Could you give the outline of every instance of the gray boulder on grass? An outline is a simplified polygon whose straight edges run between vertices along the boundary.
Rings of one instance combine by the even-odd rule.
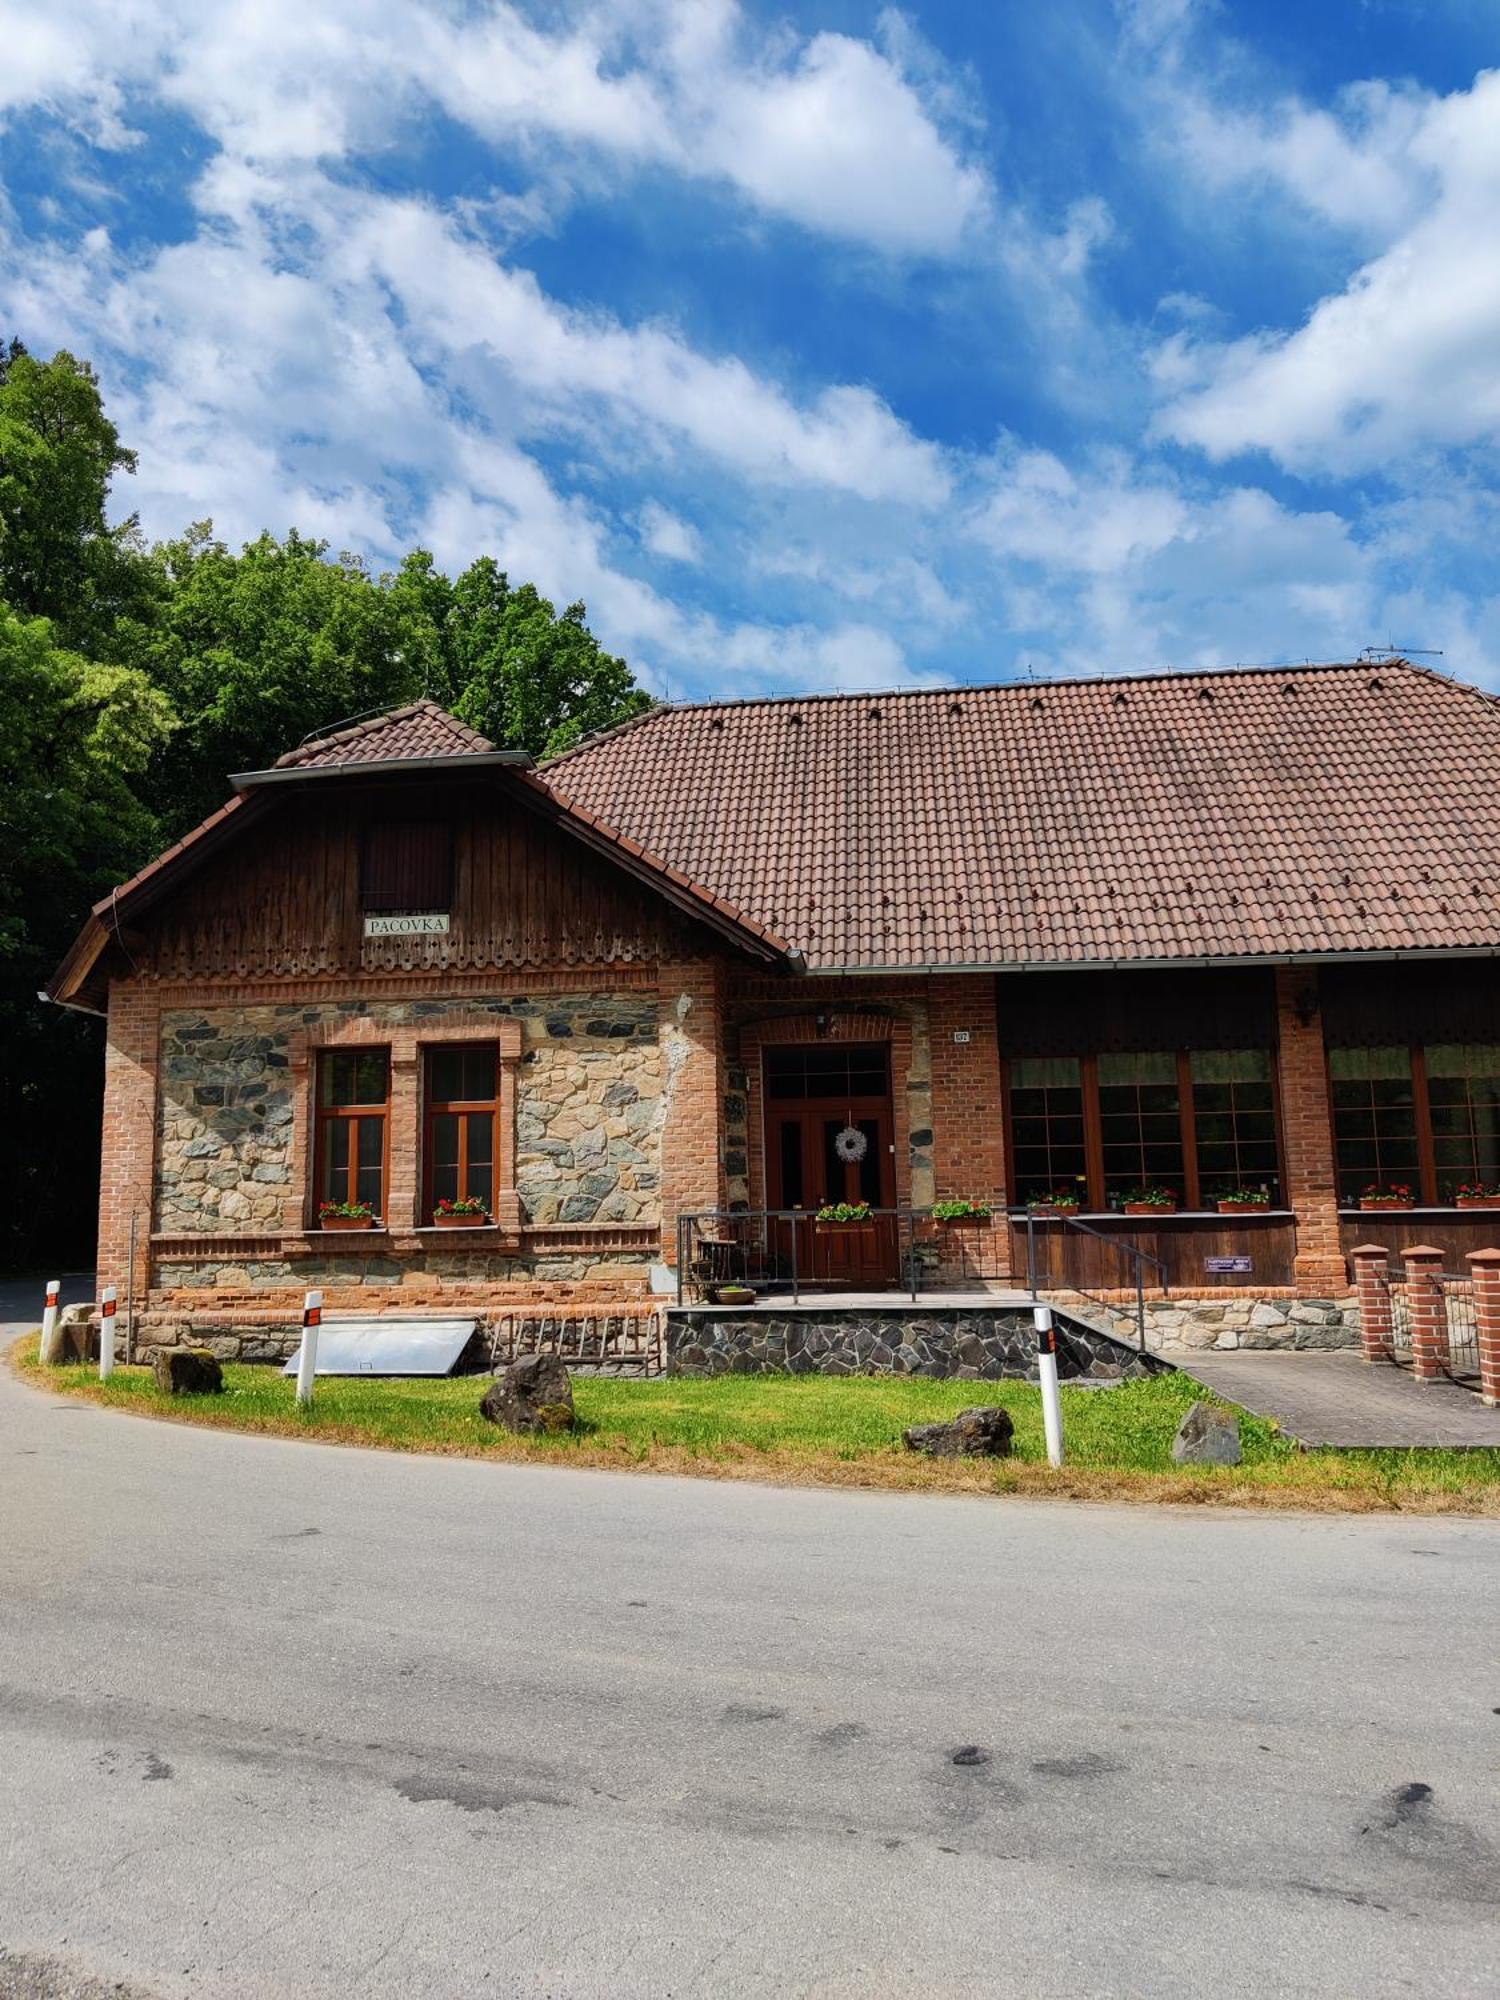
[[[208,1349],[199,1347],[158,1348],[153,1368],[157,1385],[162,1392],[173,1396],[222,1393],[224,1387],[220,1363]]]
[[[1009,1456],[1012,1450],[1013,1422],[1008,1412],[1002,1407],[981,1406],[960,1411],[950,1422],[913,1426],[904,1431],[906,1449],[938,1456],[984,1455]]]
[[[519,1434],[553,1434],[573,1429],[576,1420],[570,1375],[556,1356],[538,1355],[521,1358],[494,1380],[482,1399],[479,1412],[486,1420]]]
[[[1172,1459],[1179,1464],[1206,1464],[1237,1465],[1243,1459],[1238,1419],[1199,1400],[1187,1411],[1174,1438],[1171,1450]]]

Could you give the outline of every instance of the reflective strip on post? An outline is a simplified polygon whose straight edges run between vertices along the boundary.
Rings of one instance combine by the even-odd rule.
[[[101,1299],[100,1381],[108,1379],[113,1370],[115,1358],[115,1324],[117,1308],[117,1292],[114,1286],[104,1288]]]
[[[57,1329],[60,1299],[60,1280],[54,1279],[46,1281],[44,1314],[42,1320],[39,1359],[42,1364],[49,1365],[57,1360]]]
[[[312,1400],[316,1369],[317,1332],[321,1322],[322,1294],[320,1290],[309,1290],[305,1295],[302,1319],[302,1340],[298,1358],[296,1385],[296,1399],[299,1404],[310,1404]]]
[[[1039,1304],[1032,1309],[1038,1344],[1038,1372],[1048,1459],[1053,1468],[1062,1466],[1064,1455],[1062,1421],[1057,1366],[1058,1341],[1051,1307]]]

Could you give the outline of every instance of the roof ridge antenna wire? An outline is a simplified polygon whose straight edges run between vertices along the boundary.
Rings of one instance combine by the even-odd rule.
[[[392,715],[402,710],[414,707],[430,698],[418,696],[407,702],[396,704],[394,708],[389,704],[378,704],[329,724],[319,725],[306,732],[295,747],[299,749],[313,742],[337,735],[363,721],[380,716]]]
[[[1399,660],[1419,657],[1432,658],[1445,658],[1444,649],[1422,648],[1396,645],[1392,640],[1385,645],[1368,645],[1360,649],[1359,659],[1361,663],[1376,664],[1392,663]]]

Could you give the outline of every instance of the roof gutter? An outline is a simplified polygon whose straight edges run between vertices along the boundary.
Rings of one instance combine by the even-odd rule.
[[[1468,947],[1416,947],[1323,952],[1181,955],[1155,958],[1127,957],[1045,960],[952,961],[881,965],[822,965],[805,969],[810,978],[928,977],[958,974],[1011,974],[1114,970],[1247,968],[1308,965],[1500,959],[1500,945]]]
[[[314,780],[385,775],[412,772],[424,773],[481,770],[489,768],[531,768],[534,761],[528,751],[514,749],[409,758],[393,758],[323,764],[313,763],[231,774],[229,781],[234,790],[241,793],[270,786]]]

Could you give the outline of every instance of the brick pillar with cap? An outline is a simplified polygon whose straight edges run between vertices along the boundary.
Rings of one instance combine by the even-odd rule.
[[[1500,1407],[1500,1250],[1489,1249],[1469,1254],[1467,1259],[1472,1273],[1482,1401],[1489,1407]]]
[[[1276,974],[1282,1136],[1285,1161],[1287,1203],[1296,1212],[1295,1284],[1300,1297],[1336,1299],[1347,1287],[1347,1271],[1341,1243],[1331,1105],[1317,975],[1313,968],[1282,968]]]
[[[1443,1251],[1431,1246],[1413,1246],[1401,1252],[1405,1268],[1414,1379],[1428,1382],[1447,1378],[1451,1365],[1442,1267]]]
[[[1393,1320],[1389,1283],[1388,1252],[1386,1246],[1370,1244],[1356,1247],[1351,1253],[1355,1272],[1362,1358],[1368,1362],[1390,1362],[1394,1359]]]

